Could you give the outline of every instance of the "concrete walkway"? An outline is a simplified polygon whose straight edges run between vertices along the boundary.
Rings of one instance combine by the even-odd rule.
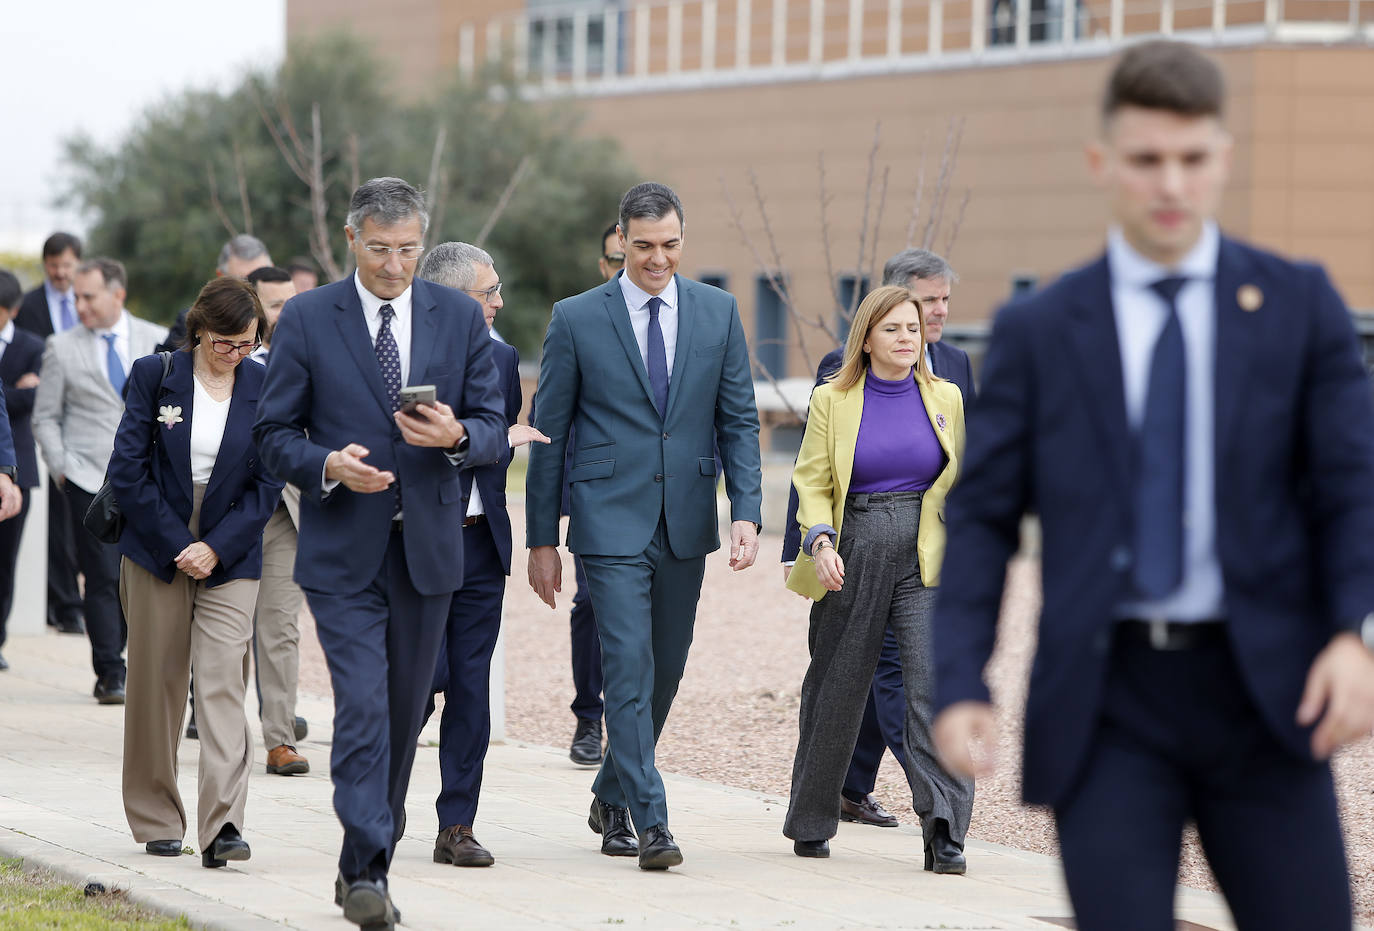
[[[563,750],[510,743],[491,748],[477,836],[498,858],[490,869],[464,870],[431,862],[438,776],[437,720],[422,738],[409,796],[407,833],[397,849],[391,872],[392,893],[409,929],[642,928],[871,928],[1038,929],[1073,927],[1055,859],[972,840],[967,877],[937,877],[920,870],[920,831],[842,825],[828,861],[797,859],[779,832],[786,801],[687,778],[666,776],[675,834],[685,853],[685,865],[665,873],[641,873],[632,859],[605,859],[585,822],[591,773],[570,763]],[[305,777],[266,776],[258,748],[244,835],[253,847],[253,859],[214,871],[201,868],[198,855],[165,860],[147,855],[128,833],[120,796],[122,708],[96,705],[86,639],[55,634],[12,638],[3,651],[12,668],[0,674],[0,854],[53,869],[80,883],[100,881],[163,913],[186,915],[195,927],[234,929],[351,929],[331,900],[341,831],[332,810],[328,767],[331,709],[328,700],[301,700],[312,731],[301,747],[315,770]],[[1233,928],[1219,896],[1180,889],[1181,914],[1197,929]],[[181,790],[193,828],[198,743],[185,740],[180,751]]]

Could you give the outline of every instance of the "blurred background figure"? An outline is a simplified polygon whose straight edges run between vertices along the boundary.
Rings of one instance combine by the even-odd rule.
[[[297,256],[285,267],[298,293],[302,293],[318,286],[319,276],[317,267],[311,259]]]

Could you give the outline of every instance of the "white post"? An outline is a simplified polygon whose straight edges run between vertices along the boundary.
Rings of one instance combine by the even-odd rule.
[[[475,26],[471,23],[464,23],[460,28],[458,54],[458,64],[459,70],[463,77],[471,79],[475,70]]]
[[[787,9],[789,0],[773,0],[772,17],[771,52],[771,59],[773,67],[780,67],[786,64],[786,27]]]
[[[986,3],[973,0],[972,4],[970,48],[975,55],[980,54],[985,48],[987,36]]]
[[[897,58],[901,54],[902,4],[903,0],[889,0],[887,27],[887,54],[889,58]]]
[[[1121,42],[1124,32],[1124,0],[1110,0],[1110,37],[1112,42]]]
[[[544,17],[542,21],[541,52],[540,56],[542,73],[541,77],[544,84],[549,86],[557,79],[557,68],[555,38],[557,21],[551,17]]]
[[[603,49],[602,72],[603,79],[608,80],[614,79],[618,75],[619,65],[619,34],[620,12],[617,8],[606,8],[603,13]]]
[[[529,75],[529,43],[530,33],[528,16],[522,15],[515,20],[513,41],[514,67],[514,76],[517,81],[526,80]]]
[[[1212,30],[1215,37],[1219,37],[1224,31],[1226,27],[1226,15],[1225,4],[1226,0],[1213,0],[1212,15]]]
[[[848,25],[847,56],[852,61],[860,60],[862,53],[864,0],[850,0],[849,6]]]
[[[717,34],[717,0],[702,0],[702,28],[701,71],[710,72],[715,69]]]
[[[818,66],[822,63],[824,47],[824,14],[825,0],[810,0],[808,61],[813,66]]]
[[[588,57],[588,13],[585,7],[576,8],[573,17],[572,52],[572,81],[574,85],[580,87],[585,83],[587,75]]]
[[[1063,44],[1068,45],[1073,44],[1076,39],[1076,0],[1061,0],[1061,40]]]
[[[683,13],[682,0],[670,0],[667,11],[668,17],[667,42],[667,69],[670,74],[677,74],[681,72],[682,50],[682,35]]]
[[[40,635],[46,633],[47,591],[47,530],[48,500],[52,487],[40,458],[39,472],[40,486],[30,490],[30,501],[21,538],[15,573],[14,599],[7,625],[9,635]]]
[[[650,60],[650,8],[644,4],[636,5],[634,10],[635,20],[634,56],[636,76],[642,78],[648,76]]]
[[[501,19],[494,18],[488,22],[486,32],[486,44],[484,52],[484,63],[500,62],[502,52],[501,43]]]
[[[943,29],[943,0],[930,0],[929,5],[928,33],[928,52],[933,57],[938,57],[942,51]],[[975,4],[979,0],[973,0]]]
[[[1167,36],[1172,35],[1174,22],[1174,7],[1173,0],[1161,0],[1160,19],[1160,34]]]
[[[1266,28],[1271,35],[1277,29],[1281,16],[1279,0],[1265,0],[1265,20]]]
[[[1015,32],[1015,44],[1018,50],[1024,50],[1028,48],[1030,31],[1030,0],[1014,0],[1016,9]]]
[[[736,12],[736,45],[735,52],[736,68],[740,70],[747,69],[750,65],[751,32],[752,20],[752,7],[751,0],[738,0]]]

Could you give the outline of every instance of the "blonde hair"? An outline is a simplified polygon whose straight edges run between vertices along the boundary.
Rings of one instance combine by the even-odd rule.
[[[869,354],[862,348],[872,329],[895,309],[904,303],[912,303],[917,307],[922,347],[914,367],[918,382],[929,383],[937,379],[930,370],[925,351],[925,321],[919,302],[909,289],[902,286],[888,285],[877,288],[865,297],[856,311],[846,342],[841,366],[828,380],[838,388],[846,390],[859,384],[870,365]]]

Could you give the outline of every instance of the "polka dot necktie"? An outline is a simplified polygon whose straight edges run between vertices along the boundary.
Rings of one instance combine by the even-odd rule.
[[[394,316],[394,310],[390,304],[385,304],[380,308],[381,322],[375,344],[375,350],[384,384],[387,390],[393,412],[400,408],[399,396],[401,385],[401,368],[398,348],[391,327],[391,321]]]

